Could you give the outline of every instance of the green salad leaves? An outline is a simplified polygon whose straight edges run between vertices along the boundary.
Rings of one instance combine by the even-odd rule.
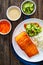
[[[38,24],[30,23],[26,25],[26,32],[27,32],[30,37],[31,35],[31,37],[36,35],[41,32],[42,29],[41,28]]]

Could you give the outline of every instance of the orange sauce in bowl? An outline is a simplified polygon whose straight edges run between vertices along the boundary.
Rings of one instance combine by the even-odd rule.
[[[6,20],[2,20],[0,23],[0,31],[1,33],[5,33],[9,32],[10,28],[10,23]]]

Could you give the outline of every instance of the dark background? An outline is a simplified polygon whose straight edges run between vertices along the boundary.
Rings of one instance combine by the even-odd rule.
[[[25,16],[22,14],[20,19],[18,21],[14,22],[10,21],[12,24],[12,29],[10,33],[8,35],[4,36],[3,37],[0,33],[0,65],[25,65],[23,64],[18,60],[16,58],[13,54],[11,50],[12,36],[12,34],[14,30],[17,25],[18,24],[25,19]],[[6,15],[6,11],[9,6],[13,5],[17,5],[19,8],[21,5],[21,3],[25,0],[0,0],[0,19],[4,19],[2,18],[7,19]],[[31,16],[29,17],[34,18],[38,18],[43,19],[43,0],[34,0],[37,6],[37,10],[36,10],[35,14],[34,14]]]

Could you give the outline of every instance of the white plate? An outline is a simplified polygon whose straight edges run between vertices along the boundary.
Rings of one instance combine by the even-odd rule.
[[[38,22],[42,27],[43,25],[43,20],[38,19],[34,18],[30,18],[30,19],[25,20],[20,23],[15,29],[13,33],[12,40],[12,44],[14,49],[18,56],[27,61],[34,62],[38,62],[43,60],[43,50],[39,50],[39,54],[36,55],[30,58],[26,55],[26,54],[18,45],[15,40],[15,36],[17,36],[20,32],[25,31],[24,26],[25,23],[36,22]]]

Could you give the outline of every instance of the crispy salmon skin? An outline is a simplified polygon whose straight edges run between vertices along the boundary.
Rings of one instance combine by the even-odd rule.
[[[17,43],[24,52],[30,57],[31,57],[39,53],[37,48],[33,41],[31,39],[24,30],[23,32],[22,32],[15,37],[15,39]]]

